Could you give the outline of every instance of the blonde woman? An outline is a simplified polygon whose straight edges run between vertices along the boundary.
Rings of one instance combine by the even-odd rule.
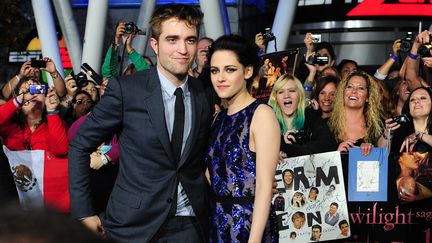
[[[363,154],[369,154],[372,147],[376,146],[379,138],[382,135],[384,126],[383,121],[383,110],[381,102],[381,98],[380,89],[378,85],[371,76],[364,72],[355,71],[347,76],[338,86],[334,103],[334,107],[331,115],[329,119],[329,126],[336,140],[339,144],[338,151],[343,151],[347,152],[350,147],[359,146],[361,147]]]
[[[337,146],[331,138],[331,134],[326,122],[321,117],[320,113],[310,109],[306,109],[306,100],[304,90],[302,84],[297,78],[290,74],[283,74],[276,82],[272,90],[268,103],[273,109],[280,126],[281,135],[283,136],[281,143],[281,151],[285,152],[288,157],[292,157],[336,150]]]

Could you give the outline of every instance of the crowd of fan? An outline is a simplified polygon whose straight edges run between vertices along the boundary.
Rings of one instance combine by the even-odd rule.
[[[331,44],[326,42],[313,43],[312,33],[306,33],[304,41],[306,47],[305,60],[315,56],[328,56],[328,64],[304,64],[307,69],[306,80],[299,80],[296,74],[283,73],[273,81],[273,87],[268,103],[273,109],[280,125],[281,141],[281,155],[287,157],[331,151],[348,152],[349,148],[359,146],[365,156],[375,147],[388,147],[393,152],[432,151],[432,126],[431,109],[432,93],[428,79],[428,73],[432,65],[432,57],[419,57],[417,50],[432,41],[432,32],[425,31],[417,35],[408,53],[401,55],[399,39],[395,41],[389,57],[372,75],[362,71],[355,60],[342,60],[336,66],[336,55]],[[52,60],[44,57],[46,68],[32,68],[31,61],[25,62],[17,73],[3,86],[0,110],[0,135],[5,146],[12,150],[45,150],[60,158],[67,158],[68,145],[79,128],[103,95],[106,86],[110,78],[120,73],[124,75],[148,69],[153,65],[150,59],[142,56],[135,51],[131,45],[134,35],[124,35],[125,23],[118,23],[114,40],[107,51],[101,71],[104,81],[101,85],[90,80],[78,83],[74,76],[69,75],[63,80]],[[97,212],[103,212],[118,170],[119,149],[116,135],[101,144],[99,148],[91,154],[92,184],[94,203]],[[199,39],[195,67],[188,73],[203,80],[208,80],[206,69],[207,51],[213,40],[209,38]],[[1,185],[2,194],[13,199],[17,196],[9,187],[14,187],[12,176],[5,176],[7,169],[7,162],[2,160]],[[41,84],[41,72],[45,72],[52,77],[55,85],[42,94],[29,92],[30,86]],[[122,45],[132,63],[124,71],[119,64],[119,54]],[[264,51],[265,44],[260,33],[254,41]],[[213,99],[217,108],[223,108],[223,101]]]

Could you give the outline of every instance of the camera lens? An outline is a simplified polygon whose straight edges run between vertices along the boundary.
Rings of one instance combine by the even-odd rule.
[[[411,42],[407,40],[404,40],[401,42],[400,49],[402,52],[406,52],[410,51],[411,47]]]
[[[138,29],[136,25],[132,22],[125,24],[125,34],[133,34],[138,32]]]

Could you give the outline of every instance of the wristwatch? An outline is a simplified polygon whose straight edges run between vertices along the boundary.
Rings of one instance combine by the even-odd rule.
[[[108,164],[108,160],[106,156],[104,154],[100,153],[98,154],[100,155],[102,160],[102,164],[104,165]]]

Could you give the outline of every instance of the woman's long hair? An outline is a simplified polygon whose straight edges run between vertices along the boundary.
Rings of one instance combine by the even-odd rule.
[[[432,102],[432,92],[429,88],[425,87],[418,87],[411,91],[402,109],[402,114],[406,114],[410,119],[412,124],[413,119],[410,112],[409,102],[413,93],[417,90],[422,89],[426,91],[429,96]],[[432,109],[431,111],[428,115],[427,122],[427,129],[429,130],[428,132],[430,135],[432,131],[429,129],[432,129]]]
[[[25,115],[22,109],[19,109],[15,114],[12,119],[13,122],[18,124],[22,130],[23,128],[24,130],[26,123],[27,125],[26,113]],[[36,84],[40,84],[40,82],[31,77],[25,77],[20,80],[15,87],[12,93],[11,94],[11,98],[20,95],[20,90],[22,85],[30,80],[31,80]],[[46,109],[43,109],[41,117],[42,117],[41,122],[40,120],[39,125],[45,122],[46,120]],[[27,101],[23,100],[23,104]]]
[[[303,87],[301,83],[297,78],[290,74],[284,74],[278,78],[273,87],[270,95],[268,103],[274,111],[277,119],[280,126],[281,134],[285,134],[288,130],[288,126],[284,121],[284,114],[281,108],[278,103],[277,98],[278,93],[286,83],[290,81],[294,81],[296,85],[296,88],[299,94],[299,98],[298,105],[293,115],[292,123],[290,129],[294,129],[298,130],[303,128],[305,120],[305,110],[306,106],[305,99],[305,95]]]
[[[338,142],[345,141],[347,138],[344,132],[345,125],[345,121],[344,92],[349,80],[356,76],[364,78],[367,84],[368,98],[367,96],[368,101],[365,105],[363,112],[365,117],[366,134],[363,141],[370,143],[375,143],[382,134],[384,126],[383,123],[384,117],[384,113],[381,101],[380,89],[378,85],[372,77],[366,73],[361,71],[355,71],[349,75],[338,85],[332,113],[329,119],[329,126]]]

